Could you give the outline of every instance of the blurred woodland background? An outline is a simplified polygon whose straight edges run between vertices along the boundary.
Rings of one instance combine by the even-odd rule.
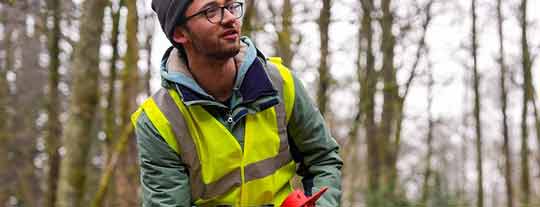
[[[304,82],[341,145],[344,161],[342,206],[369,207],[419,206],[500,207],[540,207],[540,124],[539,103],[540,66],[537,62],[540,51],[540,2],[536,0],[288,0],[263,1],[246,0],[244,7],[243,34],[251,37],[267,56],[280,56]],[[0,118],[0,202],[0,206],[58,207],[99,206],[140,206],[137,153],[129,117],[137,105],[159,87],[159,59],[168,45],[150,8],[150,0],[0,0]]]

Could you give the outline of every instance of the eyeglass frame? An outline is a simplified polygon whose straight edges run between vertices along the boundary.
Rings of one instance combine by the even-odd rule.
[[[243,6],[243,2],[234,2],[227,5],[214,7],[210,7],[199,11],[194,14],[189,16],[184,19],[184,24],[191,19],[202,14],[204,14],[204,15],[209,22],[213,24],[220,24],[224,21],[223,20],[225,14],[225,10],[226,10],[234,16],[235,16],[235,19],[238,19],[242,17],[244,13]],[[207,14],[210,9],[220,9],[221,11],[220,15],[222,16],[218,22],[212,22],[208,16],[208,14]],[[240,9],[240,14],[238,17],[230,11],[227,7],[230,7],[235,4],[239,5]]]

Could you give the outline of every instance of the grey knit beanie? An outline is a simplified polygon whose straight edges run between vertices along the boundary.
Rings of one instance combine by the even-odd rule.
[[[184,23],[185,19],[184,13],[192,2],[192,0],[152,0],[152,8],[157,15],[158,19],[160,23],[161,27],[169,40],[176,48],[183,49],[181,44],[174,42],[173,38],[173,34],[175,29],[178,24]]]

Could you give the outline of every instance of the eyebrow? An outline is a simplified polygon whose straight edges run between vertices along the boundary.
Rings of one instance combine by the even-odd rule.
[[[206,9],[212,6],[215,6],[220,5],[215,1],[211,1],[213,2],[209,2],[202,6],[199,11],[202,10]],[[224,4],[225,5],[236,2],[235,0],[226,0]]]
[[[209,7],[218,5],[219,4],[215,1],[211,1],[213,2],[209,2],[202,6],[199,11],[202,10],[209,8]]]

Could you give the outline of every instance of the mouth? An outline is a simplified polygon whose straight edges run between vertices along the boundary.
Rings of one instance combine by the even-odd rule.
[[[237,30],[233,29],[228,29],[220,36],[224,39],[227,40],[235,40],[237,39],[239,35]]]

